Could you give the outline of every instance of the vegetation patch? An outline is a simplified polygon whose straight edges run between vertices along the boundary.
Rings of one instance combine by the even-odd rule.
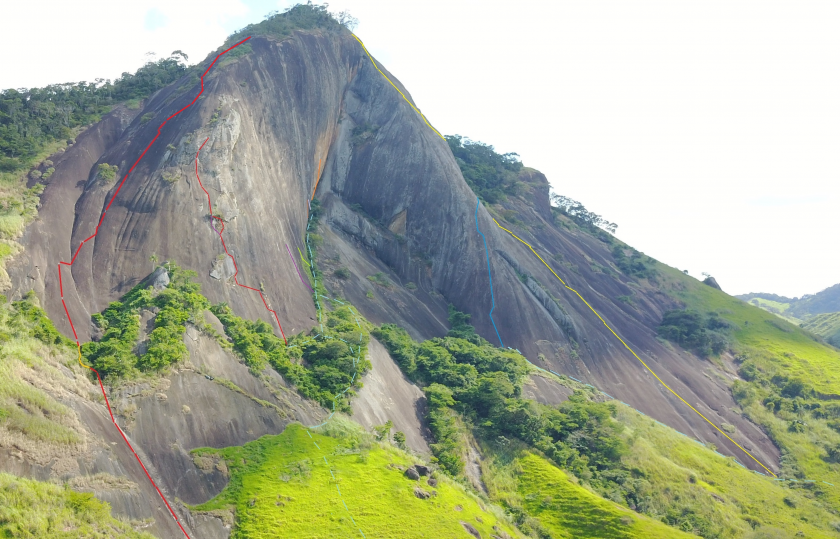
[[[45,392],[22,380],[19,373],[20,369],[40,365],[40,355],[48,351],[68,351],[73,344],[58,332],[42,310],[35,303],[35,295],[31,292],[20,301],[7,304],[5,296],[0,295],[0,348],[2,352],[0,363],[0,427],[9,431],[21,433],[31,439],[59,445],[74,444],[82,441],[81,437],[72,427],[75,422],[75,415],[69,408],[55,400]]]
[[[379,126],[367,124],[366,122],[353,128],[352,133],[351,144],[354,146],[360,146],[374,138],[379,129]]]
[[[492,456],[481,466],[491,496],[501,501],[504,507],[513,515],[521,531],[534,537],[578,537],[619,539],[646,538],[689,538],[691,534],[676,530],[650,517],[636,513],[614,502],[600,497],[580,485],[577,480],[542,457],[525,449],[519,443],[502,446],[495,444],[489,452]]]
[[[523,166],[517,153],[498,154],[491,145],[484,144],[459,135],[447,135],[445,138],[456,159],[465,180],[472,190],[482,199],[491,204],[503,201],[507,195],[512,195],[518,192],[521,183],[517,178]]]
[[[217,497],[194,508],[203,512],[233,508],[236,516],[232,538],[286,537],[290,538],[343,537],[358,536],[361,529],[368,538],[468,537],[460,522],[469,522],[484,538],[505,533],[512,537],[520,536],[500,515],[501,511],[494,511],[459,485],[443,477],[437,477],[435,486],[425,477],[415,480],[407,478],[403,471],[413,464],[411,457],[389,444],[376,442],[358,427],[336,416],[326,426],[316,430],[309,430],[297,424],[290,424],[281,435],[264,437],[240,447],[195,449],[193,455],[222,456],[230,472],[230,482]],[[414,493],[418,488],[430,495],[425,500]]]
[[[104,378],[111,379],[133,377],[140,373],[157,371],[186,359],[188,354],[183,338],[188,320],[200,327],[205,324],[202,312],[209,307],[209,302],[200,292],[200,285],[192,281],[195,272],[182,269],[169,262],[170,285],[158,293],[151,287],[136,286],[119,301],[113,302],[102,312],[92,316],[93,322],[103,332],[100,340],[82,344],[82,354],[86,363],[95,368]],[[141,354],[137,348],[140,332],[140,309],[156,310],[153,329],[149,336],[146,349]]]
[[[249,321],[234,315],[226,304],[211,306],[211,310],[224,325],[226,335],[232,339],[234,350],[255,374],[270,365],[296,387],[301,394],[329,408],[334,406],[336,410],[349,411],[349,401],[355,394],[354,388],[360,387],[362,375],[370,369],[370,362],[366,359],[369,334],[364,327],[369,324],[350,307],[345,305],[324,313],[324,323],[307,332],[290,337],[288,347],[275,335],[271,326],[261,320]]]
[[[705,316],[693,310],[671,310],[664,313],[662,321],[657,331],[660,336],[674,342],[687,349],[691,350],[703,358],[713,354],[718,355],[726,349],[729,343],[724,332],[733,326],[714,311]]]
[[[457,416],[462,416],[481,439],[511,438],[520,440],[544,453],[559,465],[573,470],[599,488],[620,488],[612,474],[626,450],[626,445],[617,435],[622,428],[611,419],[615,412],[614,405],[590,402],[580,392],[558,407],[549,407],[521,397],[522,380],[530,369],[525,359],[515,351],[496,348],[475,333],[474,328],[468,324],[469,316],[450,307],[449,321],[452,328],[445,338],[427,340],[420,344],[414,343],[405,330],[389,323],[372,332],[386,347],[409,378],[423,386],[429,403],[429,422],[437,442],[431,446],[436,459],[449,474],[458,475],[463,469],[463,437],[459,432]]]
[[[282,40],[288,38],[296,30],[321,30],[335,32],[351,30],[355,27],[358,21],[347,12],[333,13],[329,12],[327,4],[319,5],[308,2],[304,4],[297,4],[282,12],[275,11],[268,14],[263,22],[251,24],[228,37],[223,48],[226,48],[250,36],[265,36]],[[215,52],[209,58],[215,57]]]
[[[367,279],[373,283],[387,289],[391,289],[391,283],[382,271],[375,274],[367,276]]]
[[[112,517],[109,504],[99,500],[90,493],[80,493],[54,484],[19,478],[5,473],[0,473],[0,536],[21,538],[30,537],[73,538],[79,537],[104,539],[117,536],[121,537],[153,539],[152,535],[134,530],[128,523],[122,522]]]
[[[622,273],[628,276],[647,279],[654,281],[656,279],[657,273],[654,267],[654,260],[646,256],[634,249],[623,245],[616,244],[613,248],[612,252],[616,265]]]

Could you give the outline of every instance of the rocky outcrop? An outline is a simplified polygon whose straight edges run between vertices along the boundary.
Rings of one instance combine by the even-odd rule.
[[[348,297],[371,322],[399,322],[417,339],[445,335],[448,303],[469,314],[477,331],[491,342],[520,350],[535,363],[543,353],[547,368],[584,380],[685,433],[717,444],[721,452],[735,454],[740,451],[670,394],[616,338],[616,334],[671,387],[708,416],[735,406],[726,384],[702,375],[707,364],[681,355],[657,340],[655,330],[665,310],[680,307],[674,300],[617,270],[609,245],[596,234],[555,226],[542,176],[532,170],[522,177],[526,192],[491,210],[502,225],[513,229],[553,267],[550,271],[524,244],[501,230],[467,185],[447,144],[410,105],[411,95],[386,69],[377,70],[352,35],[297,31],[283,42],[256,36],[249,41],[252,51],[215,68],[206,79],[203,97],[171,121],[126,182],[101,224],[98,235],[84,246],[71,269],[63,273],[64,296],[73,320],[86,321],[148,274],[152,254],[198,272],[204,293],[214,302],[226,301],[238,315],[275,324],[257,293],[233,285],[217,232],[211,226],[206,196],[196,180],[194,158],[201,145],[197,169],[213,201],[213,209],[225,222],[225,243],[236,259],[239,283],[261,288],[287,333],[310,328],[316,316],[309,290],[301,283],[286,249],[304,251],[309,202],[314,192],[322,203],[319,257],[329,290]],[[92,234],[116,186],[97,179],[93,171],[98,162],[117,164],[123,175],[157,132],[159,121],[188,104],[199,91],[183,79],[151,97],[140,112],[116,112],[88,132],[62,158],[43,197],[40,218],[21,239],[27,252],[10,271],[14,296],[33,287],[62,332],[72,334],[60,301],[57,262],[71,259],[80,242]],[[777,463],[779,453],[765,434],[741,417],[736,431],[751,441],[760,460]],[[392,283],[382,287],[365,278],[380,272]],[[332,278],[331,271],[345,266],[351,274],[347,279]],[[75,325],[83,341],[90,337],[88,323]],[[366,137],[354,136],[354,128],[365,128]],[[146,124],[137,115],[155,114]],[[179,381],[191,392],[190,378]],[[633,304],[616,299],[633,296]]]
[[[385,424],[389,420],[393,422],[394,430],[403,432],[406,437],[406,446],[413,451],[425,455],[431,454],[428,444],[431,434],[425,424],[426,399],[422,391],[415,385],[408,381],[382,344],[371,336],[367,355],[372,367],[362,378],[363,385],[351,403],[353,420],[370,429],[376,426]]]

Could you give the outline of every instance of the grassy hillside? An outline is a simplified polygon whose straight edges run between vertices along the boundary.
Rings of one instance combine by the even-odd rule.
[[[640,470],[645,480],[656,488],[651,489],[649,503],[654,513],[687,529],[692,524],[705,537],[747,537],[752,528],[763,530],[782,530],[782,537],[792,537],[801,532],[807,537],[838,537],[835,526],[838,519],[831,499],[820,494],[831,488],[826,485],[780,482],[748,470],[731,458],[725,457],[625,406],[620,406],[618,418],[627,428],[624,434],[633,445],[625,461],[631,469]]]
[[[835,524],[839,520],[818,493],[820,486],[779,482],[747,470],[737,463],[621,404],[616,417],[625,428],[621,435],[631,448],[622,461],[631,472],[622,481],[635,493],[635,502],[631,508],[612,492],[602,497],[589,490],[588,482],[558,468],[538,454],[517,443],[486,443],[483,448],[486,459],[482,466],[485,481],[492,497],[515,514],[525,514],[523,530],[536,529],[555,537],[598,537],[613,538],[701,536],[719,538],[744,537],[794,537],[801,532],[805,537],[820,538],[838,537]]]
[[[412,458],[400,450],[374,441],[358,427],[337,416],[323,428],[314,431],[293,423],[279,436],[266,436],[244,446],[221,449],[200,449],[193,451],[198,463],[202,458],[214,463],[222,459],[231,476],[229,485],[215,498],[204,504],[196,506],[195,510],[236,513],[232,538],[337,538],[341,537],[414,538],[469,537],[461,522],[467,522],[485,538],[492,535],[520,537],[513,527],[504,521],[501,513],[441,474],[436,475],[437,485],[430,484],[427,476],[412,481],[402,471],[413,464]],[[420,489],[431,496],[425,499],[414,493]]]
[[[676,530],[647,516],[639,514],[613,501],[602,498],[581,486],[577,478],[558,468],[546,459],[517,444],[505,447],[487,445],[483,449],[487,457],[482,464],[482,473],[491,497],[501,503],[514,514],[523,515],[521,527],[526,532],[536,532],[537,536],[561,538],[572,537],[583,537],[613,539],[692,537],[687,533]]]
[[[464,459],[458,431],[468,430],[483,446],[485,480],[492,498],[510,510],[521,530],[535,537],[664,537],[683,531],[709,538],[749,537],[756,528],[790,537],[801,531],[811,537],[835,537],[837,490],[823,483],[781,482],[747,470],[738,463],[617,402],[603,403],[588,402],[597,396],[594,390],[578,392],[557,407],[542,406],[516,397],[519,356],[506,351],[504,356],[471,332],[463,313],[451,312],[452,329],[447,337],[414,344],[405,332],[390,324],[373,331],[409,376],[424,386],[430,403],[429,422],[438,443],[431,445],[439,461],[452,475],[461,476],[464,466],[450,466],[450,460]],[[840,436],[818,420],[810,431],[792,432],[769,421],[764,422],[774,439],[790,452],[784,467],[787,479],[822,477],[834,473],[834,463],[817,464],[824,453],[819,444],[837,439],[837,453],[840,457]],[[743,314],[781,324],[774,316],[701,284],[693,292],[681,278],[672,284],[675,290],[716,301],[733,300],[749,311]],[[472,364],[478,368],[477,376],[456,376],[456,371],[464,375]],[[761,420],[761,410],[780,423],[786,421],[761,408],[754,415]],[[458,363],[447,363],[447,349]]]
[[[824,344],[800,328],[762,310],[684,276],[674,269],[658,264],[657,269],[662,275],[662,287],[689,307],[702,312],[715,312],[731,323],[729,348],[734,355],[741,380],[733,383],[732,392],[747,417],[764,428],[782,452],[780,477],[788,480],[783,482],[786,487],[814,500],[835,514],[840,506],[840,488],[831,485],[840,485],[840,407],[833,401],[840,396],[840,351]]]
[[[92,539],[118,537],[153,539],[151,534],[136,531],[127,523],[117,520],[111,516],[109,504],[97,500],[91,493],[79,493],[53,484],[19,478],[5,473],[0,473],[0,536],[11,538],[47,537],[52,538],[87,538]]]
[[[703,284],[662,263],[655,266],[662,278],[660,285],[663,290],[683,302],[690,308],[703,312],[716,312],[733,324],[732,333],[734,351],[748,355],[752,352],[771,364],[785,370],[787,376],[799,376],[817,391],[826,395],[840,395],[840,351],[821,343],[797,326],[780,319],[765,311]]]
[[[811,332],[825,339],[830,344],[836,347],[840,348],[840,312],[836,312],[817,315],[807,320],[801,327],[806,330]]]

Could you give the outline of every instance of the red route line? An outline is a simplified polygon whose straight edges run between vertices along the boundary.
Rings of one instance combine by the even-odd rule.
[[[149,143],[128,171],[113,194],[101,215],[98,223],[93,234],[81,242],[74,253],[70,262],[60,261],[58,267],[61,301],[71,327],[77,345],[79,356],[79,363],[96,374],[102,393],[112,421],[128,447],[142,468],[147,477],[157,492],[181,530],[188,539],[190,538],[174,511],[142,462],[115,419],[99,372],[95,369],[81,362],[81,349],[78,337],[63,294],[63,284],[61,270],[62,265],[71,267],[84,244],[96,236],[108,210],[129,176],[153,144],[159,137],[163,126],[170,120],[194,104],[204,90],[204,78],[209,71],[222,55],[237,47],[251,38],[250,36],[218,54],[204,72],[201,77],[201,90],[190,103],[171,115],[161,123],[154,138]]]
[[[288,344],[277,314],[275,310],[271,309],[268,305],[264,296],[262,290],[245,285],[238,282],[238,266],[234,257],[228,251],[224,240],[222,234],[225,228],[224,221],[220,217],[213,215],[212,204],[210,196],[200,179],[198,171],[198,159],[200,152],[209,139],[209,136],[199,148],[196,154],[195,161],[195,173],[200,186],[207,196],[211,219],[211,226],[218,235],[226,254],[232,261],[235,268],[234,281],[239,286],[254,291],[258,292],[267,310],[273,314],[284,340],[284,344]],[[214,219],[218,221],[221,225],[221,229],[217,230],[212,224]]]

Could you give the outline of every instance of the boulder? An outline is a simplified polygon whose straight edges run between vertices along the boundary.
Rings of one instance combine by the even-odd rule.
[[[170,282],[170,278],[166,269],[162,267],[158,267],[152,274],[149,279],[154,289],[159,291],[162,290],[168,286]]]
[[[430,475],[431,471],[429,467],[421,465],[415,465],[414,467],[419,475],[422,476],[426,476]]]
[[[481,539],[481,536],[478,530],[473,526],[469,523],[462,521],[461,520],[461,524],[467,532],[477,539]]]
[[[710,276],[703,280],[704,285],[705,284],[711,287],[722,291],[721,287],[719,285],[714,277]]]
[[[409,467],[405,472],[405,476],[411,479],[415,480],[419,480],[420,476],[416,469],[413,467]]]
[[[414,492],[414,494],[417,498],[422,499],[429,499],[432,495],[428,492],[419,487],[415,487]]]

